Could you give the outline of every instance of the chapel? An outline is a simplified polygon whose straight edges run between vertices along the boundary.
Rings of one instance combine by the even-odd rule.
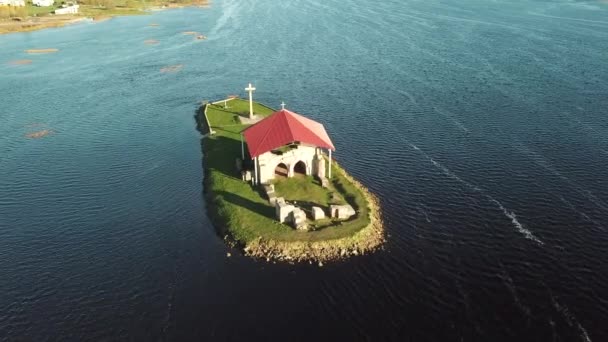
[[[300,175],[312,175],[324,180],[331,177],[331,153],[336,149],[322,124],[286,109],[282,109],[259,121],[246,129],[242,133],[242,137],[246,143],[248,152],[253,164],[253,184],[266,184],[277,177],[292,177]],[[328,166],[325,162],[324,151],[328,154]],[[244,158],[244,146],[242,146],[242,153]]]

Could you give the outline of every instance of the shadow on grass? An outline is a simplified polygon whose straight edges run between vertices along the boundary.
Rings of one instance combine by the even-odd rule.
[[[213,108],[215,110],[231,114],[233,115],[242,117],[247,118],[249,114],[248,112],[239,111],[235,111],[229,110],[230,108],[231,107],[225,108],[222,106],[224,105],[220,106],[212,104],[209,104],[209,106]]]
[[[355,199],[355,196],[349,193],[339,179],[334,179],[332,182],[335,188],[343,197],[347,203],[351,205],[356,212],[358,212],[360,208],[358,204]]]
[[[232,114],[233,120],[233,125],[240,125],[241,123],[239,117],[244,115],[227,111],[222,109],[218,109],[216,106],[209,104],[203,104],[196,110],[193,117],[196,123],[196,127],[197,131],[203,135],[207,135],[211,132],[211,128],[209,126],[205,117],[205,108],[212,106],[214,110],[217,110]],[[223,131],[229,133],[234,133],[234,131],[227,130],[220,128],[222,126],[213,126],[213,131]]]
[[[225,129],[226,126],[213,126],[213,129],[215,132],[220,131],[225,132],[231,134],[235,134],[235,131],[233,130]],[[240,147],[240,140],[231,139],[237,141]],[[240,150],[239,152],[239,157],[240,155]],[[241,126],[239,123],[238,126]]]
[[[203,169],[214,170],[219,172],[226,176],[241,180],[241,175],[237,167],[237,159],[240,159],[241,153],[241,148],[240,141],[223,136],[217,135],[201,139],[201,147],[202,153],[206,155],[202,163]],[[242,166],[244,169],[248,169],[252,166],[250,160],[246,157]]]
[[[274,208],[268,205],[250,200],[239,195],[232,193],[224,191],[219,191],[215,193],[222,197],[225,201],[233,204],[247,209],[264,216],[269,218],[274,219],[275,213]]]
[[[288,203],[293,204],[298,207],[305,211],[308,217],[311,218],[312,216],[312,207],[318,207],[322,208],[325,212],[327,212],[329,208],[324,205],[315,202],[309,201],[287,201]]]
[[[208,135],[210,129],[204,116],[205,107],[210,105],[206,104],[199,107],[195,112],[194,118],[196,122],[196,127],[199,132],[206,136],[201,139],[201,153],[205,156],[202,161],[202,165],[203,169],[212,170],[217,171],[228,177],[241,180],[241,176],[240,172],[237,168],[237,164],[236,160],[241,158],[241,141],[227,136],[225,134],[213,135]],[[253,165],[246,148],[245,150],[245,158],[242,164],[242,168],[246,170],[253,170]],[[234,134],[234,132],[220,128],[214,127],[214,130]]]

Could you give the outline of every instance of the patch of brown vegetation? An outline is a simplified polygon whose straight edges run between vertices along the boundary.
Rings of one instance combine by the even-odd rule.
[[[196,36],[196,39],[199,40],[203,40],[207,39],[207,37],[203,35],[200,35]]]
[[[183,68],[183,65],[181,64],[177,64],[179,65],[174,65],[161,68],[160,71],[160,72],[165,73],[175,73],[179,71]]]
[[[182,32],[182,34],[187,35],[198,35],[199,33],[195,31],[184,31],[186,32]]]
[[[80,16],[65,15],[57,16],[52,16],[31,17],[25,18],[21,21],[9,20],[0,20],[0,34],[19,32],[25,32],[43,29],[47,28],[60,27],[65,25],[79,22],[86,19]]]
[[[26,59],[20,59],[22,60],[17,60],[9,61],[8,64],[13,65],[28,65],[32,63],[32,60]]]
[[[159,43],[159,41],[158,40],[150,39],[149,40],[145,40],[144,43],[144,44],[149,45],[154,45]]]
[[[31,54],[39,54],[54,53],[59,51],[59,49],[53,48],[47,48],[43,49],[31,49],[25,50],[26,53]]]
[[[39,139],[44,137],[52,133],[53,133],[53,131],[48,129],[44,129],[44,130],[34,132],[26,134],[25,137],[33,139]]]

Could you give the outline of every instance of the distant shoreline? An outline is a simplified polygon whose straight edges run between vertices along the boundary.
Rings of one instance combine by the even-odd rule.
[[[6,34],[35,31],[44,29],[61,27],[85,21],[91,21],[100,22],[105,21],[117,16],[143,15],[162,10],[189,7],[205,7],[209,6],[209,1],[205,0],[191,0],[183,3],[156,3],[152,6],[148,7],[117,7],[113,9],[109,9],[101,8],[89,5],[80,5],[81,13],[74,15],[58,15],[50,14],[39,16],[29,16],[25,18],[16,17],[12,18],[0,19],[0,34]]]

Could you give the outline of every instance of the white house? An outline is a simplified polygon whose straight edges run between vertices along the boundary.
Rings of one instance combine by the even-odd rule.
[[[316,176],[324,180],[326,172],[325,159],[322,150],[328,150],[329,156],[329,162],[328,177],[331,178],[331,151],[335,150],[334,146],[322,124],[285,109],[283,109],[245,129],[243,135],[247,144],[249,155],[253,159],[254,169],[254,183],[263,184],[267,183],[276,177],[292,177],[298,174]],[[244,145],[242,155],[244,156]]]
[[[54,4],[54,0],[32,0],[32,4],[35,6],[44,7],[52,6]]]
[[[58,8],[53,12],[56,14],[74,14],[78,13],[79,7],[79,5],[77,4],[73,4],[71,5],[59,8]]]
[[[0,6],[8,6],[21,7],[25,6],[25,1],[23,0],[0,0]]]

